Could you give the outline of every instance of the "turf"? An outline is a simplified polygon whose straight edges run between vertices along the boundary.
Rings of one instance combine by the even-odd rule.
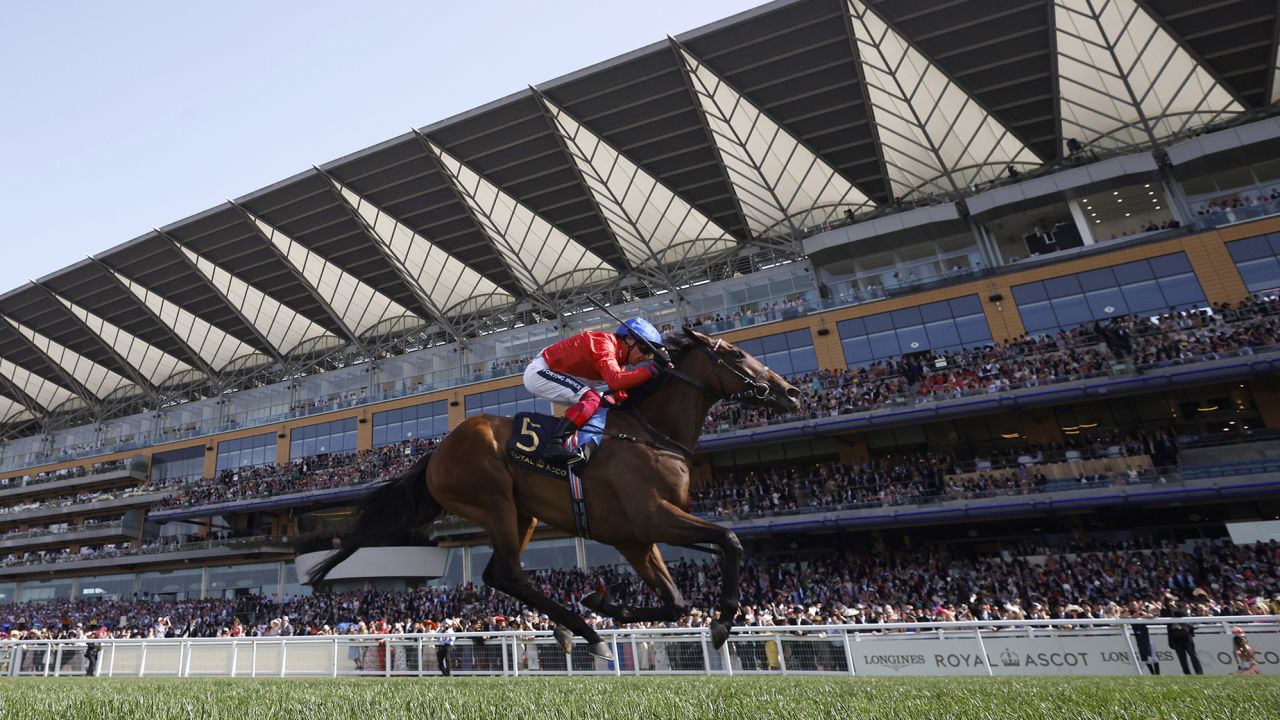
[[[498,718],[599,720],[617,718],[742,718],[920,720],[928,718],[1096,718],[1109,720],[1135,718],[1272,718],[1280,714],[1280,677],[1050,678],[931,678],[925,679],[801,677],[687,677],[639,678],[483,678],[221,679],[0,678],[0,719],[194,718],[213,720],[273,720]]]

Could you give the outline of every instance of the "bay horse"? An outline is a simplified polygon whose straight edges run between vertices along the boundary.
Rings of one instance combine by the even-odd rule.
[[[692,547],[720,555],[722,583],[710,634],[717,650],[726,642],[739,608],[739,566],[743,549],[733,531],[687,512],[693,451],[709,409],[719,400],[737,400],[789,413],[798,410],[800,391],[752,356],[724,340],[712,338],[685,327],[683,333],[666,338],[674,367],[632,393],[634,397],[608,413],[604,441],[582,469],[591,539],[615,547],[663,602],[659,608],[614,605],[603,588],[580,600],[582,605],[622,622],[678,621],[690,609],[672,578],[657,544]],[[572,535],[576,533],[567,481],[531,471],[508,460],[507,447],[514,429],[512,418],[483,414],[468,418],[411,467],[365,498],[339,548],[308,574],[312,585],[361,547],[394,544],[447,511],[474,522],[486,531],[494,552],[482,574],[483,582],[544,613],[556,624],[556,640],[569,652],[574,633],[587,641],[590,654],[611,660],[610,648],[580,615],[545,595],[525,577],[518,560],[540,520]]]

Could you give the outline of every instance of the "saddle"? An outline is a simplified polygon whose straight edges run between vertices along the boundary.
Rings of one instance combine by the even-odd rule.
[[[508,456],[513,462],[540,473],[566,481],[569,486],[571,507],[576,527],[576,534],[585,538],[590,538],[586,501],[586,490],[580,473],[582,467],[602,441],[608,409],[601,407],[589,421],[569,439],[569,448],[579,450],[582,461],[550,462],[541,456],[540,450],[552,442],[549,438],[560,420],[556,417],[540,413],[519,412],[513,419],[514,431],[507,448]]]
[[[569,480],[569,463],[548,461],[541,456],[541,450],[551,442],[549,438],[559,421],[557,417],[541,413],[521,412],[513,417],[513,432],[507,447],[507,453],[510,460],[531,470],[563,480]],[[579,472],[592,453],[602,443],[608,408],[601,407],[587,423],[569,439],[570,449],[579,449],[584,458],[582,462],[573,462],[575,472]]]

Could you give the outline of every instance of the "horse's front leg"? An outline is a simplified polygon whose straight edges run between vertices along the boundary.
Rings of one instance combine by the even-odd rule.
[[[648,519],[652,542],[679,545],[710,543],[720,550],[722,579],[721,592],[716,608],[718,615],[711,623],[711,639],[715,648],[719,649],[728,638],[740,606],[740,566],[742,555],[742,547],[737,537],[731,530],[688,513],[665,501],[660,501],[658,506]]]

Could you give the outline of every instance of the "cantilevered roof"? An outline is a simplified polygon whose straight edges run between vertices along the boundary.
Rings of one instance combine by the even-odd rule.
[[[1275,101],[1280,90],[1276,0],[1009,0],[779,0],[441,120],[271,185],[131,240],[101,238],[102,252],[0,298],[0,416],[100,404],[110,397],[150,395],[172,383],[292,362],[334,350],[366,352],[397,332],[458,338],[572,306],[578,293],[620,282],[680,283],[689,270],[758,244],[787,245],[806,228],[840,215],[890,206],[897,200],[972,186],[1007,169],[1061,159],[1068,137],[1105,149],[1147,146]]]

